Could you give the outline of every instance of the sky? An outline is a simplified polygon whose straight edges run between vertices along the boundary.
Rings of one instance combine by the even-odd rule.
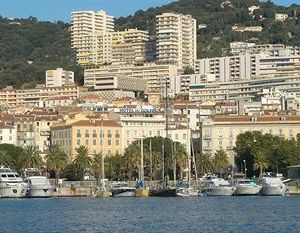
[[[71,16],[71,11],[76,10],[99,10],[103,9],[110,15],[117,17],[123,16],[127,16],[132,14],[136,11],[140,9],[146,10],[150,7],[154,7],[159,6],[173,2],[173,0],[0,0],[0,15],[4,17],[13,18],[28,18],[29,16],[33,16],[38,18],[38,20],[44,21],[59,21],[70,22]],[[281,5],[286,5],[286,6],[296,3],[300,0],[274,0],[275,3]]]

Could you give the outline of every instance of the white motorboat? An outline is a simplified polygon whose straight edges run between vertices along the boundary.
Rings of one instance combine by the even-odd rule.
[[[25,182],[28,183],[27,197],[32,198],[47,198],[51,197],[54,190],[54,186],[52,186],[46,176],[29,176],[24,179]]]
[[[112,185],[111,192],[113,197],[133,197],[135,196],[135,192],[136,188],[134,187],[129,186],[129,184],[125,182],[117,182]]]
[[[260,195],[267,196],[283,196],[286,194],[287,188],[285,184],[283,182],[280,177],[262,176],[264,177],[260,178],[259,183],[262,187],[260,191]]]
[[[20,198],[25,197],[28,185],[27,185],[19,175],[19,174],[13,171],[9,168],[0,168],[0,197],[3,198]]]
[[[234,194],[235,195],[258,195],[262,187],[259,185],[255,184],[255,182],[250,179],[239,179],[235,181],[236,190]]]
[[[180,197],[194,197],[199,196],[200,193],[199,190],[197,190],[193,188],[179,188],[178,190],[177,188],[177,192],[176,195]]]
[[[204,186],[202,190],[202,195],[211,196],[232,196],[234,193],[237,187],[231,186],[229,182],[221,178],[218,178],[214,176],[208,176],[204,181]]]

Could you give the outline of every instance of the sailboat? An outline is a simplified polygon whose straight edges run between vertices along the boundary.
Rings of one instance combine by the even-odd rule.
[[[108,191],[107,190],[105,186],[105,176],[104,161],[103,144],[103,117],[101,120],[101,133],[100,131],[101,140],[100,145],[101,143],[101,178],[102,176],[101,183],[101,187],[99,191],[96,194],[97,197],[102,197],[106,198],[112,196],[112,193]]]
[[[143,135],[141,137],[141,165],[140,176],[140,180],[137,185],[135,192],[135,196],[138,197],[148,197],[149,195],[149,188],[147,187],[145,187],[144,180],[144,166],[143,145]],[[143,130],[142,133],[143,134]]]
[[[173,188],[169,187],[168,182],[168,174],[167,159],[166,159],[168,155],[167,156],[167,151],[165,148],[165,143],[168,143],[168,140],[164,140],[163,143],[162,151],[163,159],[163,189],[153,190],[151,194],[152,196],[163,197],[176,197],[176,188]],[[166,133],[166,139],[168,139],[168,96],[167,92],[168,94],[167,78],[165,83],[166,87],[166,98],[165,111],[166,125],[165,129]]]

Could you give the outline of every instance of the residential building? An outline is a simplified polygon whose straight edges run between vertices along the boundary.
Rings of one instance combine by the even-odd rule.
[[[241,54],[237,56],[223,57],[212,58],[202,59],[197,60],[196,65],[196,73],[199,73],[201,75],[215,75],[215,82],[225,82],[247,80],[262,78],[284,76],[291,76],[299,74],[300,70],[300,55],[295,56],[291,55],[285,56],[270,56],[263,54],[251,54],[247,53],[245,54]]]
[[[15,89],[11,87],[7,87],[1,90],[0,91],[0,103],[5,104],[9,107],[25,106],[30,107],[39,107],[37,106],[43,107],[45,100],[54,98],[63,97],[67,97],[73,99],[77,99],[79,96],[79,87],[75,86],[63,86],[61,87],[39,87],[31,89]]]
[[[190,15],[185,15],[173,13],[165,13],[156,16],[156,25],[157,47],[157,58],[160,63],[165,64],[172,64],[177,65],[182,68],[189,67],[194,67],[194,63],[196,59],[196,55],[197,51],[196,46],[196,20]]]
[[[246,26],[234,25],[236,26],[232,26],[232,30],[238,32],[260,32],[264,29],[260,26]]]
[[[97,12],[91,11],[72,11],[71,30],[71,44],[73,51],[75,54],[77,63],[84,66],[91,64],[97,64],[97,34],[105,32],[112,32],[114,29],[114,20],[112,16],[107,15],[105,11],[102,10]]]
[[[0,144],[10,144],[17,145],[17,131],[15,127],[13,126],[8,125],[1,123],[0,126]]]
[[[248,6],[249,14],[253,15],[255,10],[257,10],[261,7],[259,6],[254,5],[249,7]]]
[[[288,14],[280,13],[276,13],[275,16],[275,20],[278,21],[283,22],[288,18]]]
[[[46,87],[54,87],[71,86],[69,85],[74,86],[74,72],[70,71],[66,71],[61,68],[57,68],[56,70],[47,70],[46,73]]]
[[[243,42],[232,42],[231,44],[230,42],[231,53],[234,55],[238,56],[238,55],[250,53],[251,54],[260,54],[262,53],[271,56],[295,56],[300,55],[300,47],[294,46],[287,46],[283,44],[259,44]]]
[[[201,126],[202,144],[202,153],[214,153],[218,150],[222,149],[226,151],[229,156],[230,163],[234,165],[234,158],[235,154],[234,149],[236,142],[237,136],[242,133],[249,131],[259,131],[263,134],[267,133],[284,138],[290,139],[296,137],[297,134],[300,133],[300,116],[290,116],[259,116],[255,117],[247,116],[216,116],[211,119],[204,120]]]
[[[129,83],[138,79],[129,79],[132,78],[137,78],[143,81],[146,86],[146,92],[161,92],[162,87],[166,77],[175,76],[179,74],[179,67],[172,65],[158,65],[154,63],[147,63],[141,66],[129,65],[114,65],[100,66],[96,68],[92,69],[85,69],[84,75],[85,75],[84,79],[85,85],[103,89],[105,85],[111,87],[115,85],[119,85],[118,80],[122,80],[128,77]],[[136,91],[140,91],[141,85],[137,86]],[[130,90],[135,89],[133,85]],[[113,78],[114,82],[111,82]],[[123,77],[119,79],[118,77]]]
[[[76,149],[80,146],[87,146],[89,150],[89,155],[91,156],[95,154],[101,153],[105,156],[110,156],[122,153],[121,128],[122,130],[121,125],[116,121],[104,119],[95,119],[91,118],[91,119],[75,121],[76,122],[52,126],[51,129],[51,141],[53,144],[57,144],[66,152],[70,159],[73,159],[76,155]]]
[[[206,84],[204,83],[194,84],[190,85],[189,92],[189,100],[198,102],[213,101],[236,100],[250,100],[262,94],[263,89],[270,89],[275,87],[286,94],[295,93],[296,97],[300,97],[300,74],[292,76],[281,76],[268,78],[268,77],[258,79],[254,79],[238,81],[231,81],[215,83],[210,83]]]

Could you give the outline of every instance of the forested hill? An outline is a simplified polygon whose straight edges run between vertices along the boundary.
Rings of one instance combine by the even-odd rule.
[[[132,16],[118,18],[115,22],[115,30],[121,30],[127,28],[149,29],[150,33],[154,36],[155,28],[155,15],[165,12],[177,12],[185,14],[190,14],[197,19],[197,24],[207,24],[207,28],[198,30],[198,58],[226,55],[229,54],[229,43],[233,41],[252,41],[258,43],[282,43],[300,46],[300,5],[293,5],[289,7],[283,7],[277,6],[270,2],[261,3],[255,0],[180,0],[164,6],[145,10],[139,10]],[[38,21],[34,16],[27,19],[9,19],[0,17],[0,88],[10,85],[18,87],[32,87],[38,83],[44,83],[46,69],[54,69],[58,67],[75,71],[75,77],[80,84],[82,81],[82,69],[76,66],[71,57],[71,48],[69,24],[62,22],[51,23]],[[245,33],[232,32],[231,27],[236,24],[241,25],[259,25],[263,27],[263,33]],[[291,17],[283,23],[274,21],[275,12],[280,13],[286,13]],[[249,14],[248,7],[253,5],[260,6],[259,10],[254,11],[254,16]]]
[[[198,30],[198,57],[200,58],[227,55],[229,51],[229,43],[233,41],[252,41],[258,43],[282,43],[300,46],[300,5],[292,5],[289,7],[278,6],[269,1],[263,3],[256,0],[180,0],[170,4],[155,8],[149,8],[147,11],[139,10],[132,16],[118,18],[115,23],[117,30],[127,28],[136,27],[142,29],[150,29],[151,34],[154,34],[155,28],[155,15],[165,12],[176,12],[186,14],[190,14],[197,20],[197,24],[207,24],[207,29]],[[241,25],[259,25],[263,27],[263,33],[241,33],[232,31],[232,26],[236,24]],[[275,21],[275,13],[287,13],[291,18],[283,23]],[[249,15],[248,7],[253,5],[260,6],[260,9],[254,11],[254,15]],[[294,16],[298,16],[297,20]]]
[[[70,25],[62,22],[53,23],[47,22],[40,22],[34,17],[30,17],[27,19],[9,19],[0,17],[0,87],[4,87],[8,85],[12,85],[18,87],[33,87],[38,83],[45,83],[45,71],[48,69],[55,69],[58,67],[75,71],[75,75],[77,78],[83,76],[79,74],[80,70],[71,59],[71,46],[69,29]]]

